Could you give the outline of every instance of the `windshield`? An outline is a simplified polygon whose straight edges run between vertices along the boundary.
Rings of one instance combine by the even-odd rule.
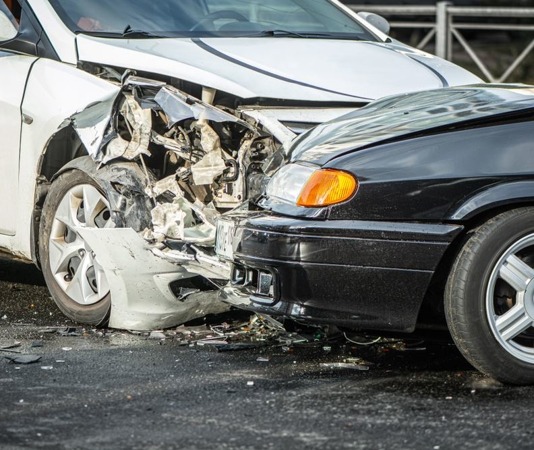
[[[159,37],[181,37],[246,36],[344,38],[363,40],[376,40],[370,32],[365,29],[353,18],[334,4],[327,0],[145,0],[49,0],[64,23],[74,32],[116,37],[134,38]]]

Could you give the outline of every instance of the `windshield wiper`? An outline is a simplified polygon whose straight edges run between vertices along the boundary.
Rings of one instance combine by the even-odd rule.
[[[295,32],[287,30],[279,29],[274,29],[272,30],[262,30],[249,36],[256,36],[263,37],[261,36],[272,37],[285,37],[308,38],[318,38],[339,39],[343,39],[362,40],[362,38],[354,35],[353,34],[347,35],[340,33],[332,33],[310,32]]]
[[[154,38],[161,37],[161,36],[153,34],[153,33],[147,31],[134,29],[128,24],[125,28],[122,34],[122,37],[127,37],[131,38],[142,37],[140,38],[147,37]]]
[[[285,37],[297,37],[302,38],[306,37],[304,35],[299,33],[286,30],[279,29],[275,29],[273,30],[263,30],[257,33],[258,36],[269,36],[276,37],[280,36]]]
[[[110,38],[161,38],[166,36],[157,35],[153,33],[141,30],[132,29],[130,25],[128,25],[123,32],[117,32],[94,30],[79,30],[75,33],[80,34],[84,34],[97,37]]]

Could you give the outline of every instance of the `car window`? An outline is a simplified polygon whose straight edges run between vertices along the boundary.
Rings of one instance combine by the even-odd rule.
[[[219,36],[290,36],[340,38],[375,40],[372,34],[351,16],[328,0],[226,0],[134,0],[49,0],[61,18],[70,29],[77,33],[114,34],[118,37],[149,37],[141,34],[165,37],[181,36],[186,37]]]
[[[12,39],[17,35],[18,31],[18,24],[11,12],[7,6],[4,2],[0,0],[0,41],[6,41]]]

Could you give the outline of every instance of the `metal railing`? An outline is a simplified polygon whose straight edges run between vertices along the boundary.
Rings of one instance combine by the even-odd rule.
[[[424,36],[415,47],[424,50],[434,39],[435,45],[435,54],[445,59],[452,60],[454,56],[456,41],[480,70],[489,82],[502,82],[507,81],[514,71],[525,61],[534,48],[534,8],[516,7],[458,7],[447,1],[440,1],[434,6],[412,6],[406,5],[398,6],[347,4],[350,8],[357,12],[363,11],[374,12],[383,16],[399,18],[406,17],[413,20],[395,20],[390,23],[392,28],[417,29],[425,30]],[[466,37],[464,32],[473,30],[504,31],[522,31],[527,32],[527,45],[507,66],[503,73],[499,75],[493,73],[480,55],[475,50],[472,44]],[[517,23],[504,23],[509,19],[522,19]],[[477,22],[465,22],[473,18],[477,18]]]

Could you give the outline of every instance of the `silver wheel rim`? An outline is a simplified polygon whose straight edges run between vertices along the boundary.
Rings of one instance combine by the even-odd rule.
[[[492,332],[498,342],[509,354],[527,363],[534,364],[534,234],[530,234],[511,245],[500,258],[491,273],[486,294],[486,310],[489,324]]]
[[[49,259],[51,272],[59,286],[71,300],[80,305],[86,306],[93,305],[101,301],[109,292],[109,285],[104,271],[95,254],[88,245],[75,230],[77,227],[96,228],[106,228],[111,226],[109,202],[93,185],[83,184],[71,188],[62,199],[56,211],[52,224],[49,246]]]

